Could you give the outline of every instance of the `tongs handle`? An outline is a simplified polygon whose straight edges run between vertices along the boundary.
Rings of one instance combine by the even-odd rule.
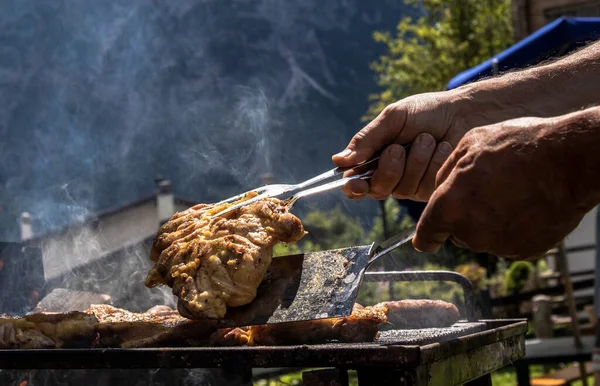
[[[302,183],[294,190],[301,190],[289,197],[286,202],[288,209],[290,209],[299,198],[306,197],[314,194],[319,193],[343,186],[347,182],[354,179],[367,179],[371,177],[374,171],[374,166],[377,166],[377,161],[380,159],[382,151],[379,151],[368,160],[355,166],[347,167],[338,167],[313,178]],[[351,170],[355,172],[355,174],[321,185],[312,188],[306,189],[307,187],[336,176],[337,176]],[[407,151],[411,144],[403,145],[403,146]]]
[[[380,159],[381,155],[381,151],[375,153],[370,159],[364,162],[354,166],[346,167],[338,167],[332,170],[335,176],[336,175],[342,174],[348,171],[352,170],[359,171],[357,170],[362,170],[364,168],[372,168],[376,162]]]
[[[383,151],[378,151],[370,159],[354,166],[346,167],[337,167],[312,178],[297,185],[295,187],[294,191],[301,190],[320,182],[325,181],[331,178],[339,176],[339,175],[352,170],[358,175],[365,175],[377,165]],[[411,144],[402,145],[406,151],[410,148]],[[344,183],[337,185],[334,186],[340,186]],[[323,191],[329,189],[324,189]]]
[[[338,167],[332,171],[336,174],[342,174],[348,171],[353,170],[357,172],[357,174],[364,173],[367,169],[362,168],[372,167],[374,163],[379,160],[383,151],[378,151],[368,160],[364,162],[354,166],[348,167]],[[407,151],[410,149],[411,145],[410,143],[401,146]]]
[[[235,204],[211,216],[216,217],[227,213],[241,207],[263,199],[269,197],[275,197],[287,193],[293,193],[287,200],[288,209],[301,197],[305,197],[309,195],[333,189],[343,185],[348,181],[352,179],[365,178],[370,178],[373,173],[373,170],[381,156],[381,152],[378,152],[367,161],[351,167],[338,167],[311,178],[305,181],[295,185],[280,185],[272,186],[271,190],[265,188],[263,193],[243,202]],[[323,183],[350,170],[356,171],[354,174],[329,183]],[[325,184],[312,188],[308,188],[319,183]],[[410,144],[402,146],[408,150]],[[230,199],[225,201],[232,201]]]

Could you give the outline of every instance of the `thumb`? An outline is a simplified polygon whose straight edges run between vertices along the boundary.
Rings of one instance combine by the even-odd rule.
[[[430,199],[418,222],[416,232],[412,242],[415,249],[422,252],[436,252],[440,247],[449,237],[451,233],[451,224],[447,222],[446,217],[444,214],[447,200],[443,194],[439,194],[440,190],[436,190]]]
[[[355,135],[351,140],[345,150],[333,156],[332,160],[337,166],[344,167],[354,166],[362,162],[366,161],[378,151],[392,143],[398,135],[402,129],[406,120],[406,111],[393,105],[389,105],[372,121]]]

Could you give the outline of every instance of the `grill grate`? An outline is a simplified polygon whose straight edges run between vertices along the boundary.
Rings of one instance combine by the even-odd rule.
[[[347,368],[388,367],[413,369],[417,366],[442,359],[451,361],[454,355],[473,355],[473,373],[490,366],[488,362],[498,362],[495,368],[520,358],[524,351],[524,335],[527,329],[526,321],[503,320],[483,321],[476,323],[458,323],[451,327],[443,329],[397,330],[382,331],[379,341],[353,344],[345,343],[332,343],[315,345],[235,347],[199,347],[132,349],[72,349],[0,350],[0,369],[50,369],[69,368],[74,369],[125,368],[211,368],[242,364],[247,367],[326,367],[331,366]],[[487,353],[501,351],[503,355],[490,357]],[[440,344],[429,344],[433,341]]]
[[[486,329],[486,323],[480,322],[474,322],[472,323],[457,323],[452,326],[444,328],[433,328],[415,329],[393,330],[381,331],[379,337],[375,342],[384,345],[424,345],[434,343],[439,343],[477,332],[482,331]]]

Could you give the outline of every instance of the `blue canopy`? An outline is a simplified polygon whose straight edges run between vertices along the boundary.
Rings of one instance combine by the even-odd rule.
[[[494,74],[494,59],[497,59],[497,68],[499,72],[534,65],[548,58],[562,56],[588,42],[600,38],[600,17],[583,18],[573,17],[562,17],[549,24],[492,58],[455,76],[447,85],[447,89],[452,89]]]

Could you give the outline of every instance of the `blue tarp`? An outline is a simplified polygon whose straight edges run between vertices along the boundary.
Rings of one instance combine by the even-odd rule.
[[[463,72],[454,77],[447,85],[447,89],[452,89],[488,76],[493,75],[493,64],[495,58],[497,62],[499,72],[530,66],[552,57],[562,56],[575,49],[589,42],[600,38],[600,17],[587,18],[567,17],[562,17],[549,24],[492,58],[477,66]]]

